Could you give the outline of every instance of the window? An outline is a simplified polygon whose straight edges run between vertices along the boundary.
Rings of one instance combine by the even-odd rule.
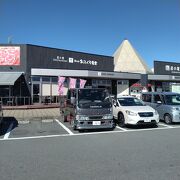
[[[58,85],[56,84],[52,84],[52,96],[58,96]]]
[[[129,83],[129,81],[127,80],[119,80],[117,81],[118,85],[128,85]]]
[[[152,95],[148,94],[142,94],[142,100],[145,102],[151,102],[151,99]]]
[[[40,81],[40,77],[38,76],[34,76],[33,78],[32,76],[32,81]]]
[[[54,83],[58,83],[58,77],[52,77],[52,82]]]
[[[167,95],[165,96],[166,102],[166,104],[171,105],[180,105],[180,95],[178,94],[174,94],[172,95]]]
[[[140,100],[136,98],[130,98],[132,97],[128,98],[118,98],[118,100],[121,106],[144,106],[142,102],[141,100],[140,102]]]
[[[42,84],[42,96],[50,96],[51,94],[51,88],[50,84]]]
[[[50,77],[42,77],[42,81],[45,82],[50,82]]]
[[[154,103],[162,102],[162,101],[160,97],[160,95],[154,95]]]

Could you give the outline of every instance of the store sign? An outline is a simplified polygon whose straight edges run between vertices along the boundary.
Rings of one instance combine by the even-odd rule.
[[[20,65],[20,47],[14,46],[1,46],[0,49],[0,66],[3,66],[8,65],[13,66]]]
[[[28,62],[35,68],[37,67],[53,69],[60,69],[79,70],[83,70],[102,71],[110,71],[110,72],[114,70],[114,61],[113,57],[109,56],[98,55],[80,52],[71,51],[67,50],[50,48],[45,47],[27,46],[27,51],[31,52],[32,53],[28,53]]]
[[[53,58],[53,61],[66,63],[75,64],[88,65],[97,66],[98,64],[98,62],[94,60],[80,59],[75,58],[71,57],[66,58],[62,56],[58,56],[55,58]]]
[[[154,61],[154,73],[160,75],[178,75],[176,76],[180,75],[180,63],[163,62],[160,61]]]
[[[114,73],[106,72],[98,72],[98,76],[105,76],[109,77],[110,76],[114,76]]]
[[[176,80],[180,80],[180,76],[172,76],[172,79]]]

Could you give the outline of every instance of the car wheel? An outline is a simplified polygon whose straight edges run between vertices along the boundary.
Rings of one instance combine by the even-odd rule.
[[[125,126],[125,122],[124,115],[121,113],[119,113],[118,116],[118,122],[117,122],[119,126],[124,127]]]
[[[116,126],[117,123],[117,119],[115,119],[114,115],[113,117],[113,121]]]
[[[167,124],[171,124],[172,123],[172,119],[170,115],[169,114],[165,114],[164,119],[165,123]]]

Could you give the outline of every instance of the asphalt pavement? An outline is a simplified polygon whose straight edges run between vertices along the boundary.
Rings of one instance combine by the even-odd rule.
[[[97,134],[88,135],[84,134],[77,136],[74,135],[49,138],[29,139],[14,140],[4,141],[0,141],[1,152],[0,161],[0,168],[1,180],[47,180],[51,179],[56,180],[125,180],[180,180],[180,173],[179,169],[180,165],[180,158],[179,154],[180,146],[179,139],[180,133],[179,129],[175,129],[169,128],[169,129],[150,131],[131,131],[123,133]]]
[[[12,117],[16,119],[17,121],[21,121],[38,120],[51,119],[58,118],[60,117],[60,113],[59,108],[41,108],[37,109],[31,108],[33,109],[4,109],[3,111],[4,117],[9,118],[7,117]]]
[[[56,180],[122,180],[180,180],[180,174],[179,170],[180,164],[180,158],[179,154],[180,148],[179,138],[180,134],[180,124],[167,125],[162,122],[159,123],[158,127],[127,127],[123,128],[118,126],[112,131],[105,130],[89,131],[82,133],[74,131],[70,122],[64,122],[60,115],[59,108],[46,108],[44,109],[28,109],[4,110],[4,119],[0,129],[0,168],[1,180],[47,180],[51,179]]]

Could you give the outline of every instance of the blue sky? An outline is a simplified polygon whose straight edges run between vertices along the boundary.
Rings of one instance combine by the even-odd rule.
[[[111,56],[122,42],[125,38],[129,40],[133,46],[139,53],[146,62],[150,68],[153,68],[153,60],[171,61],[180,63],[180,0],[0,0],[0,43],[7,43],[9,36],[12,36],[12,42],[14,43],[27,44],[26,43],[38,45],[91,53]]]

